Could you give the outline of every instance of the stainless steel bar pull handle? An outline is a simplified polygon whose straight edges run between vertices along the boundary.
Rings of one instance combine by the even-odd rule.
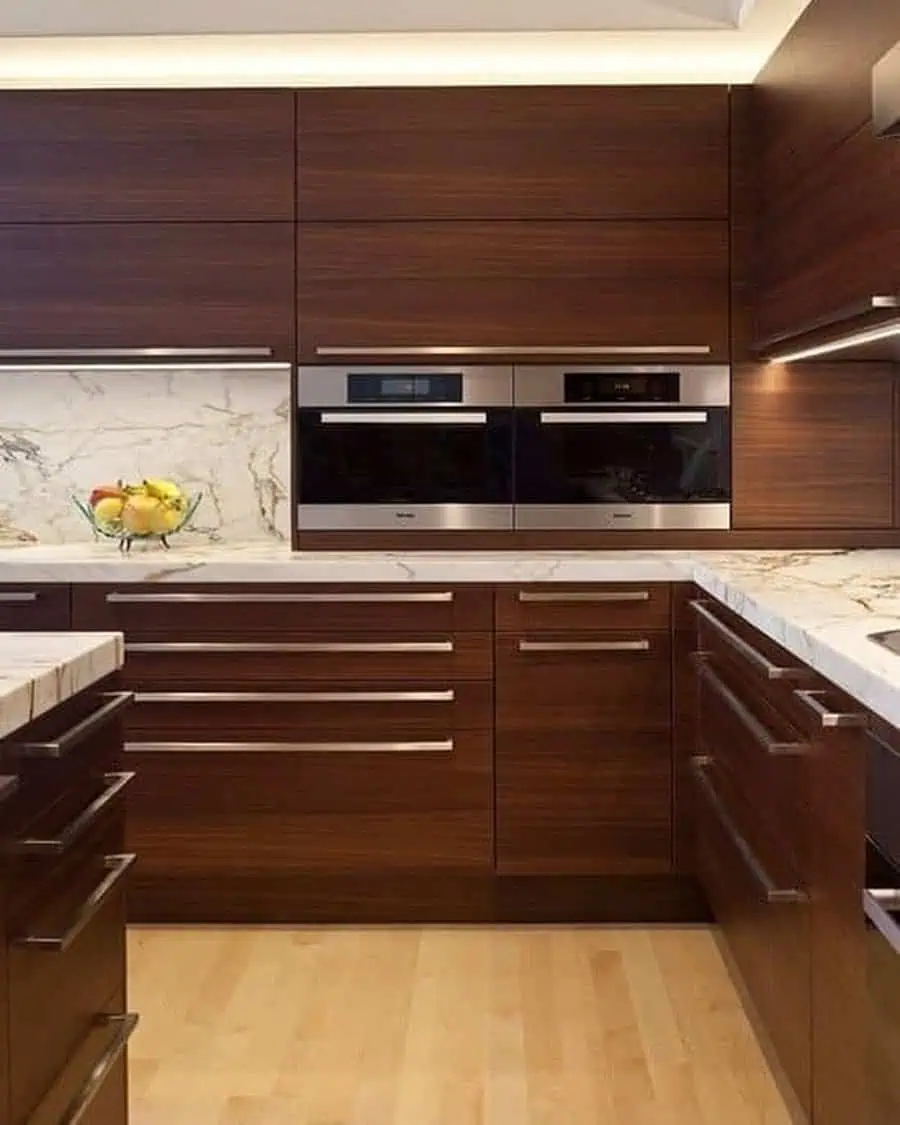
[[[0,776],[0,804],[10,798],[18,790],[20,782],[18,776],[13,775],[11,776]]]
[[[21,604],[33,604],[38,601],[39,595],[37,592],[18,592],[10,591],[0,593],[0,604],[6,605]]]
[[[708,770],[708,761],[700,758],[694,758],[691,763],[692,772],[704,797],[714,812],[720,824],[741,856],[745,865],[759,887],[765,901],[771,904],[796,904],[808,901],[805,892],[797,888],[781,888],[770,876],[732,820],[709,779]]]
[[[568,411],[541,411],[540,422],[545,425],[593,425],[650,424],[707,423],[710,417],[706,411],[645,411],[616,411],[612,409],[606,412]]]
[[[651,644],[647,638],[637,640],[564,642],[522,640],[518,642],[518,651],[522,653],[554,653],[623,652],[645,652],[650,650]]]
[[[62,953],[68,949],[111,896],[119,887],[136,861],[136,855],[130,854],[105,856],[104,865],[108,873],[94,889],[78,909],[73,920],[64,932],[51,935],[31,934],[15,939],[14,944],[43,952]]]
[[[731,629],[712,612],[704,602],[691,600],[690,605],[695,614],[712,627],[719,637],[740,655],[753,665],[769,680],[783,680],[802,681],[809,679],[810,673],[805,667],[787,667],[776,665]]]
[[[801,742],[785,742],[772,735],[743,702],[710,667],[707,655],[703,653],[694,653],[692,659],[700,681],[709,687],[738,720],[753,740],[765,753],[773,757],[802,755],[810,750],[808,744]]]
[[[23,855],[60,855],[72,847],[112,804],[116,802],[137,775],[133,772],[115,772],[106,774],[104,778],[104,788],[101,794],[94,800],[75,818],[66,827],[57,838],[25,838],[14,842],[11,846],[12,853]]]
[[[416,753],[448,754],[454,752],[454,739],[405,742],[340,742],[230,743],[203,743],[171,742],[141,743],[135,742],[126,744],[126,752],[147,754],[186,753],[288,754],[327,753],[411,754]]]
[[[187,347],[183,348],[161,347],[124,347],[24,348],[0,348],[0,359],[37,360],[45,359],[68,360],[101,360],[130,359],[139,360],[204,359],[269,359],[275,354],[272,347],[254,346],[250,347]]]
[[[452,603],[455,597],[453,591],[371,592],[354,592],[341,593],[327,592],[214,594],[204,593],[168,593],[134,594],[115,592],[106,595],[106,603],[111,604],[192,604],[232,605],[273,604],[317,604],[340,605],[370,604],[374,605]]]
[[[645,590],[637,591],[626,591],[568,592],[542,592],[522,591],[518,592],[518,602],[523,603],[613,603],[646,602],[650,600],[650,592]]]
[[[390,691],[299,692],[139,692],[135,698],[139,704],[150,703],[271,703],[393,703],[414,702],[433,703],[454,702],[456,693],[452,689],[443,691]]]
[[[897,909],[900,905],[897,899],[897,892],[890,892],[889,895],[879,894],[878,890],[868,889],[863,892],[863,904],[865,915],[889,944],[895,953],[900,954],[900,925],[891,915],[886,908]]]
[[[105,693],[101,698],[107,701],[100,708],[75,725],[54,741],[42,742],[10,743],[9,752],[15,756],[27,758],[61,758],[66,756],[105,725],[118,719],[134,702],[135,697],[133,692]]]
[[[527,356],[543,357],[566,356],[586,356],[669,355],[673,354],[706,356],[711,354],[712,346],[693,344],[669,344],[665,345],[550,345],[515,346],[507,345],[420,345],[398,346],[353,346],[321,345],[316,347],[316,354],[321,357],[373,357],[396,358],[407,356],[414,357],[464,357],[485,356],[504,357]]]
[[[243,653],[252,654],[447,654],[454,652],[454,642],[450,640],[435,641],[383,642],[210,642],[175,642],[130,644],[125,647],[128,654],[143,655],[184,653],[189,654]]]
[[[106,1051],[92,1068],[86,1081],[59,1118],[55,1120],[55,1125],[78,1125],[85,1117],[94,1101],[102,1090],[105,1083],[127,1048],[130,1039],[139,1024],[139,1017],[135,1012],[119,1015],[104,1015],[98,1018],[97,1023],[98,1027],[111,1027],[115,1029],[115,1033]]]
[[[867,716],[862,712],[833,712],[822,701],[827,698],[827,692],[823,690],[795,690],[794,694],[816,717],[823,729],[865,728],[868,723]]]
[[[320,415],[320,420],[323,425],[436,425],[485,426],[488,421],[488,413],[480,411],[454,412],[422,409],[413,411],[390,411],[386,410],[366,411],[349,411],[343,412],[323,411]]]

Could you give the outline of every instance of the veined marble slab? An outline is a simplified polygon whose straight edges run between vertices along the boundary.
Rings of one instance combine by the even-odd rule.
[[[176,543],[170,552],[136,547],[131,555],[123,558],[109,543],[68,546],[25,546],[0,549],[0,583],[37,582],[176,582],[369,583],[640,582],[693,581],[886,720],[900,727],[900,658],[869,641],[867,634],[900,627],[900,550],[687,552],[683,551],[359,553],[291,553],[285,546],[263,544],[188,546]]]
[[[122,635],[117,633],[17,633],[0,633],[0,738],[13,734],[31,721],[88,688],[121,667],[124,661],[124,645]]]

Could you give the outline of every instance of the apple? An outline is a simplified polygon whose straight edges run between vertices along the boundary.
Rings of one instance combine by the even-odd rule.
[[[124,499],[125,493],[120,483],[115,485],[100,485],[93,488],[90,494],[89,503],[92,509],[101,501],[108,498]]]

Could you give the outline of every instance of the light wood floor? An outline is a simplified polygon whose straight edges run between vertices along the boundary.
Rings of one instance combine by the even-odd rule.
[[[132,1125],[788,1125],[788,1118],[709,930],[460,928],[323,930],[134,930],[130,936],[131,1006],[144,1016],[131,1050]]]

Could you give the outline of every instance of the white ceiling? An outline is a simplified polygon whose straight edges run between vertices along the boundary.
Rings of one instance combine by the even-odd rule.
[[[462,85],[747,83],[753,80],[811,0],[0,0],[0,88]]]
[[[752,0],[323,0],[123,0],[4,0],[0,9],[0,36],[69,36],[436,32],[473,32],[693,30],[737,27],[743,9],[752,8]]]

